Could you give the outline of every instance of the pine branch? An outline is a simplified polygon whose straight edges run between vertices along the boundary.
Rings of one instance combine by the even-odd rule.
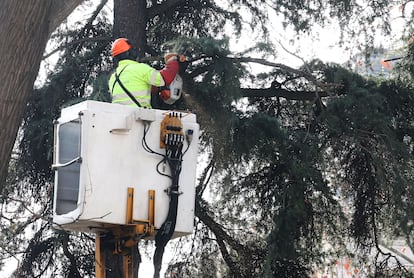
[[[321,82],[310,73],[302,70],[295,69],[284,64],[271,62],[267,60],[258,58],[246,57],[228,57],[229,59],[236,60],[239,62],[244,63],[255,63],[280,69],[286,72],[292,73],[298,76],[305,78],[311,82],[323,91],[329,92],[333,92],[331,91],[339,86],[337,84],[333,84],[325,83]]]
[[[219,236],[216,236],[216,240],[224,260],[228,266],[230,270],[230,273],[235,277],[242,277],[242,276],[238,268],[233,260],[232,261],[231,255],[230,255],[224,242],[224,239]]]
[[[199,183],[197,187],[196,186],[196,191],[197,197],[201,198],[213,174],[214,170],[215,163],[215,159],[213,157],[205,168],[199,180]]]
[[[46,263],[43,257],[43,261],[45,264],[39,272],[41,274],[45,272],[49,266],[53,263],[52,256],[56,242],[57,238],[55,237],[49,237],[43,240],[44,231],[49,228],[49,224],[45,222],[40,229],[34,234],[33,238],[29,241],[28,245],[25,250],[20,266],[16,269],[15,273],[17,277],[35,277],[33,270],[33,265],[39,257],[43,254],[49,254],[49,259]]]
[[[245,263],[248,261],[251,255],[251,250],[237,241],[237,240],[228,234],[221,225],[214,220],[209,214],[208,208],[200,203],[204,201],[197,197],[196,202],[196,210],[195,215],[212,231],[216,238],[216,240],[223,258],[230,270],[230,273],[235,277],[248,277],[242,272],[242,267],[246,267]],[[232,256],[228,250],[226,245],[229,245],[233,250],[237,252],[240,261],[232,259]],[[244,263],[240,263],[241,260]]]
[[[198,67],[189,73],[189,76],[192,78],[194,78],[204,73],[209,71],[209,69],[214,65],[212,64],[206,64],[206,65]]]
[[[257,63],[263,65],[281,69],[287,72],[293,73],[301,76],[308,77],[314,79],[314,77],[310,75],[310,73],[301,70],[295,69],[286,65],[285,64],[272,62],[264,59],[249,57],[227,57],[228,59],[235,60],[241,63]]]
[[[215,221],[209,214],[209,212],[205,205],[201,205],[202,200],[198,199],[197,201],[196,199],[196,215],[215,235],[223,240],[228,243],[231,247],[239,252],[244,252],[245,246],[240,243],[232,237],[225,232],[222,226]]]
[[[55,53],[62,50],[67,48],[70,46],[86,41],[109,41],[112,39],[109,37],[98,37],[94,38],[85,38],[73,41],[69,43],[62,45],[59,47],[53,50],[49,53],[43,56],[42,59],[43,60],[49,57]],[[79,32],[80,33],[91,26],[93,22],[99,14],[104,7],[108,1],[109,0],[101,0],[100,4],[98,5],[84,26]]]
[[[319,98],[328,96],[335,93],[337,89],[343,87],[339,84],[323,83],[318,80],[309,72],[292,68],[284,64],[271,62],[263,59],[248,57],[222,57],[232,61],[236,61],[240,63],[255,63],[280,69],[286,72],[294,74],[298,77],[302,77],[308,80],[320,90],[308,91],[293,91],[274,86],[267,88],[241,88],[241,95],[244,97],[282,97],[291,100],[308,100],[313,101]],[[189,77],[194,78],[208,71],[214,65],[210,63],[195,69],[189,73]],[[201,59],[207,58],[207,56],[201,56],[191,62]]]
[[[159,16],[163,14],[172,10],[178,10],[179,8],[183,9],[187,9],[190,7],[198,8],[202,5],[204,9],[209,9],[213,10],[217,13],[224,14],[229,18],[237,17],[237,13],[224,10],[213,3],[209,1],[206,1],[201,4],[198,1],[180,0],[169,0],[163,2],[159,4],[154,5],[148,8],[148,18],[152,18],[156,16]]]
[[[61,45],[57,48],[46,54],[42,57],[42,61],[43,60],[49,57],[57,52],[68,48],[71,46],[76,45],[80,43],[82,43],[86,41],[109,41],[107,42],[111,41],[112,38],[110,37],[96,37],[92,38],[84,38],[72,41],[67,43],[63,45]]]
[[[53,15],[49,23],[49,34],[50,34],[57,28],[58,28],[62,21],[70,15],[76,7],[80,5],[83,1],[84,0],[72,0],[68,1],[54,0],[51,5],[51,9],[50,14]]]
[[[241,88],[241,95],[244,97],[282,97],[289,100],[307,100],[312,101],[319,97],[326,97],[330,95],[326,92],[320,91],[293,91],[276,87],[270,87],[268,88],[259,89],[255,88]]]
[[[334,90],[342,86],[337,84],[324,83],[320,82],[308,72],[295,69],[284,64],[272,62],[262,59],[247,57],[231,58],[233,57],[226,57],[226,58],[234,61],[250,63],[258,63],[267,66],[278,68],[287,72],[292,73],[305,78],[320,88],[320,90],[298,91],[289,90],[274,86],[267,88],[241,88],[241,97],[282,97],[288,100],[313,101],[320,98],[327,97],[334,93]],[[187,75],[191,78],[194,78],[208,71],[213,65],[210,63],[195,69]],[[148,62],[162,59],[162,57],[147,57],[141,60],[143,62]],[[193,62],[201,59],[208,58],[208,56],[203,55],[189,62]]]
[[[165,1],[160,4],[157,4],[153,6],[148,9],[148,18],[152,18],[156,16],[156,15],[160,15],[172,9],[172,8],[176,8],[180,3],[185,3],[188,1],[184,0],[168,0],[170,1]]]
[[[78,269],[77,265],[77,261],[75,255],[70,252],[69,247],[69,241],[70,241],[68,233],[64,233],[62,240],[61,238],[62,248],[64,253],[67,258],[69,259],[70,263],[69,277],[74,277],[72,278],[78,277],[80,278],[81,276]]]

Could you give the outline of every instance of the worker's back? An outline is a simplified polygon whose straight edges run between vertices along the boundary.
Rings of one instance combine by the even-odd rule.
[[[154,86],[158,87],[164,84],[161,74],[156,70],[146,64],[136,62],[132,60],[127,59],[119,61],[118,66],[115,71],[111,76],[108,83],[112,97],[112,102],[114,103],[126,105],[137,106],[131,97],[124,91],[126,90],[138,101],[141,107],[151,108],[151,87]]]

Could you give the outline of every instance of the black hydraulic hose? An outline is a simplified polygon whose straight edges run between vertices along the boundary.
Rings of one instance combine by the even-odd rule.
[[[178,146],[167,146],[167,154],[169,154],[167,160],[169,164],[171,170],[171,174],[172,184],[170,188],[169,194],[170,198],[169,208],[167,218],[161,226],[155,237],[155,245],[156,247],[153,259],[154,269],[154,278],[159,278],[161,268],[162,264],[162,260],[166,245],[171,238],[174,232],[176,224],[178,204],[179,190],[179,176],[181,171],[182,157],[182,143]]]

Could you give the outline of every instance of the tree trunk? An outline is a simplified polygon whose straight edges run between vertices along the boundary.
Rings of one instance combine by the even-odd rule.
[[[147,25],[147,12],[148,12],[145,0],[114,0],[114,21],[113,34],[114,38],[123,37],[128,38],[129,42],[130,40],[134,46],[138,48],[139,52],[139,57],[144,57],[144,54],[147,48],[146,27]]]
[[[105,259],[105,268],[106,266],[105,272],[106,278],[121,278],[126,277],[126,273],[129,269],[124,269],[123,260],[123,255],[119,254],[113,254],[114,249],[114,245],[103,242],[101,252],[103,252]],[[141,262],[141,257],[138,248],[138,246],[134,246],[125,251],[131,252],[132,260],[132,272],[133,278],[138,278],[139,271],[139,267]]]
[[[138,48],[139,53],[139,57],[143,57],[144,55],[147,44],[146,32],[147,18],[147,12],[148,12],[145,0],[114,0],[114,15],[113,38],[126,37],[134,46]],[[122,277],[123,273],[122,256],[113,254],[107,250],[105,252],[107,264],[110,264],[111,272],[106,273],[107,277]],[[135,247],[131,249],[132,254],[133,274],[135,278],[138,277],[138,272],[141,259],[137,248]]]
[[[27,0],[23,1],[3,0],[0,3],[0,39],[1,37],[0,52],[1,56],[0,63],[0,156],[0,193],[2,193],[7,175],[8,165],[17,134],[25,109],[29,95],[32,90],[34,82],[37,76],[43,53],[47,42],[51,32],[72,12],[74,8],[80,4],[83,0],[72,0],[68,1],[52,0]]]

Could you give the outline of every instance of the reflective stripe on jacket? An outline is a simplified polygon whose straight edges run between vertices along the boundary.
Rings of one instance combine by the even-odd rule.
[[[120,80],[125,87],[135,98],[140,103],[142,107],[151,108],[151,86],[153,85],[158,87],[166,85],[165,84],[160,72],[146,64],[141,63],[131,60],[120,60],[116,72],[118,75]],[[112,98],[112,103],[117,103],[127,105],[136,106],[136,105],[125,92],[117,81],[114,72],[109,79],[109,87]]]

